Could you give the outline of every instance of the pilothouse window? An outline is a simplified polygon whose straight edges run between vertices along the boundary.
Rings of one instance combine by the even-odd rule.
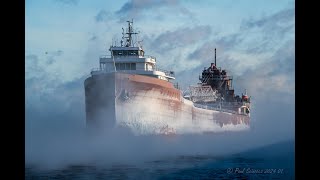
[[[138,55],[142,56],[144,55],[142,51],[130,50],[113,50],[112,52],[113,56],[138,56]]]
[[[117,70],[136,70],[136,63],[115,63],[116,69]]]
[[[128,55],[134,56],[138,55],[138,51],[133,50],[129,50],[131,51],[128,51]]]
[[[119,56],[123,55],[123,52],[119,50],[114,50],[112,54],[115,56]]]

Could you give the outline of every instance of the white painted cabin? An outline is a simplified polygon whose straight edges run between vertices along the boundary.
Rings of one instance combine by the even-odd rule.
[[[134,32],[133,33],[132,22],[128,21],[128,27],[126,33],[123,32],[122,35],[127,34],[129,37],[122,37],[125,41],[125,45],[123,46],[123,42],[121,39],[121,46],[111,46],[109,50],[112,54],[108,56],[106,55],[100,57],[100,67],[91,71],[91,75],[95,75],[103,73],[117,72],[121,72],[131,74],[136,74],[155,77],[164,80],[168,81],[171,79],[175,79],[173,71],[168,71],[160,69],[156,67],[156,58],[151,56],[145,56],[145,52],[141,47],[137,47],[133,46],[132,39],[132,34],[138,34]]]

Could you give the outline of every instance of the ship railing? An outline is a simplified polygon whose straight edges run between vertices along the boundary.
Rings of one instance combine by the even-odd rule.
[[[101,55],[100,58],[111,58],[111,55]]]
[[[138,70],[145,71],[159,71],[165,73],[166,76],[175,77],[174,71],[171,71],[165,70],[161,68],[155,67],[157,68],[147,69],[143,69],[127,70],[119,70],[122,71],[134,71]],[[114,70],[103,69],[99,68],[94,68],[91,70],[91,74],[106,72],[113,72]]]
[[[239,101],[240,102],[223,102],[222,105],[225,106],[248,106],[251,104],[247,102],[243,102]]]
[[[101,71],[101,69],[99,68],[93,68],[92,67],[91,72],[96,71]]]
[[[148,69],[140,68],[134,70],[147,71],[157,71],[162,72],[166,75],[171,77],[175,77],[174,71],[165,70],[165,69],[157,67],[153,67],[155,68],[146,68]]]
[[[128,58],[133,57],[146,58],[150,58],[155,60],[156,62],[156,57],[149,55],[139,56],[141,55],[114,55],[116,56],[108,55],[102,55],[101,54],[100,59],[104,59],[109,58],[111,59],[113,56],[115,59],[119,58],[123,58],[123,57],[127,58],[130,57]]]
[[[103,71],[99,68],[92,68],[90,73],[91,75],[98,74],[99,74]]]
[[[209,106],[205,105],[199,104],[194,103],[194,105],[195,107],[209,110],[214,110],[222,112],[226,112],[230,113],[237,114],[237,111],[236,111],[225,109],[220,108],[216,107]]]
[[[222,102],[222,105],[225,106],[239,106],[243,105],[243,102]]]
[[[151,70],[148,71],[160,71],[166,73],[164,74],[171,77],[175,77],[174,71],[171,71],[167,70],[157,67]]]
[[[233,79],[233,76],[227,76],[221,77],[217,77],[203,76],[199,76],[199,80],[204,80],[202,81],[207,82],[209,80],[229,80]]]
[[[134,70],[147,71],[158,71],[163,72],[166,76],[175,77],[174,71],[165,70],[161,68],[156,67],[154,68],[145,69],[141,68],[136,69]],[[129,70],[120,70],[123,71],[131,71]]]

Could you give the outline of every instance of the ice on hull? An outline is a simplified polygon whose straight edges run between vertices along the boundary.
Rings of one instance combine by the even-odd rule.
[[[198,108],[194,106],[193,102],[183,98],[181,92],[170,83],[162,80],[140,75],[136,75],[121,73],[105,73],[88,78],[85,82],[86,96],[86,105],[87,123],[88,127],[97,127],[103,129],[113,128],[119,126],[127,127],[137,134],[174,134],[195,133],[233,131],[248,129],[249,121],[249,117],[244,115]]]

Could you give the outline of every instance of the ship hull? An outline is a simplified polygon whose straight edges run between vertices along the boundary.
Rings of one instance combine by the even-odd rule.
[[[86,106],[86,119],[87,127],[92,128],[108,129],[116,127],[126,127],[136,134],[174,134],[195,133],[214,132],[248,130],[250,118],[246,115],[199,108],[194,106],[192,102],[182,97],[181,91],[177,89],[169,82],[156,78],[134,74],[118,73],[113,73],[103,73],[92,76],[86,79],[84,84],[85,88]]]

